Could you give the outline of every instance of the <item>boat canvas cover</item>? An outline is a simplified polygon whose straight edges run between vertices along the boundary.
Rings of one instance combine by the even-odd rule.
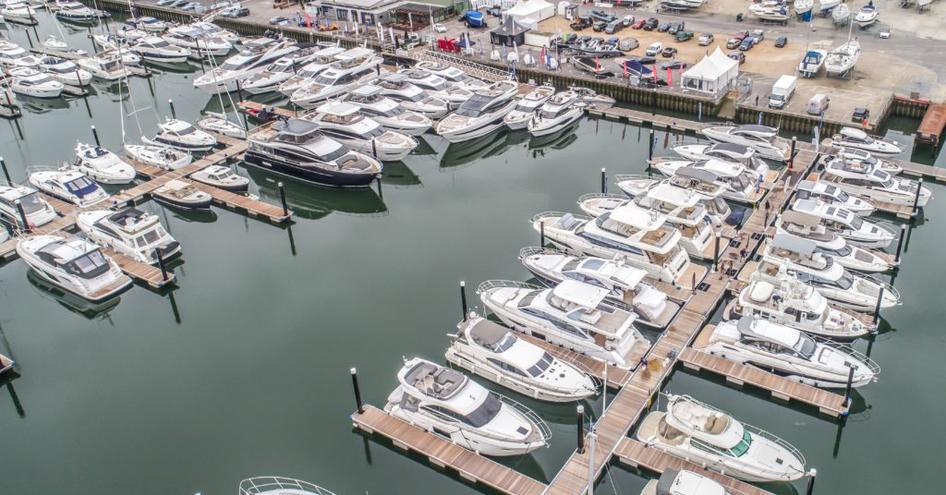
[[[553,295],[561,299],[586,308],[596,308],[605,298],[609,294],[606,289],[601,288],[573,280],[565,280],[553,289]]]
[[[656,495],[676,495],[673,490],[677,476],[679,471],[672,469],[666,469],[657,482]]]
[[[786,249],[809,257],[815,250],[815,243],[807,239],[782,232],[778,232],[772,240],[772,246],[776,248]]]
[[[688,178],[707,183],[712,183],[716,181],[718,177],[713,173],[704,169],[699,169],[692,166],[686,166],[679,169],[674,174],[684,178]]]
[[[853,139],[862,141],[867,140],[869,136],[862,130],[848,127],[843,127],[840,132],[841,136]]]
[[[482,318],[474,324],[470,330],[470,334],[474,342],[486,348],[491,349],[509,333],[508,329],[484,318]]]

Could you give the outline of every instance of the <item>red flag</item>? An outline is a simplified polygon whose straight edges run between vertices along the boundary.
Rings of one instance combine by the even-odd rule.
[[[652,70],[653,79],[654,83],[656,83],[658,78],[656,72],[656,66],[654,66],[654,68]]]
[[[311,17],[309,13],[307,11],[305,15],[306,21],[306,25],[308,29],[311,29]]]
[[[627,68],[628,61],[624,61],[622,64],[622,66],[624,77],[628,77],[628,66]]]
[[[668,67],[667,70],[667,81],[669,86],[672,86],[673,83],[672,68]]]
[[[599,72],[600,68],[600,62],[598,57],[596,57],[595,60],[595,71],[596,73]]]

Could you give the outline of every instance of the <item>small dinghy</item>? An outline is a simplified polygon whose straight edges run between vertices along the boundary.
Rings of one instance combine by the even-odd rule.
[[[135,169],[130,165],[122,160],[114,153],[99,146],[83,143],[77,143],[75,150],[76,158],[74,164],[76,168],[101,184],[114,184],[118,185],[131,183],[136,175]]]
[[[124,148],[126,155],[139,162],[166,170],[176,170],[188,165],[192,162],[192,157],[188,152],[161,145],[140,145],[126,144]]]
[[[249,183],[249,179],[235,173],[230,167],[223,165],[212,165],[196,172],[190,175],[190,179],[221,189],[234,192],[243,192],[247,191]]]
[[[205,112],[205,117],[196,122],[196,126],[202,130],[240,139],[246,139],[247,135],[246,130],[239,124],[229,121],[224,114],[212,112]]]
[[[871,0],[868,4],[863,6],[858,12],[855,17],[855,21],[861,29],[865,29],[877,22],[879,15],[878,9],[873,4]]]
[[[198,129],[189,123],[181,120],[173,119],[169,119],[163,123],[159,124],[159,131],[152,140],[142,139],[148,144],[160,144],[188,151],[208,151],[217,144],[217,140],[212,136],[206,132]]]
[[[182,180],[174,179],[152,192],[154,199],[158,202],[171,207],[186,209],[209,209],[213,198],[208,194],[196,188],[194,185]]]

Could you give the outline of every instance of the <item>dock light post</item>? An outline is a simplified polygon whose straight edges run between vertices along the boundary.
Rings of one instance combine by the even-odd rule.
[[[901,258],[901,254],[905,236],[906,236],[907,224],[901,224],[900,229],[900,234],[896,251],[895,262],[897,265],[894,269],[898,269]],[[0,158],[0,163],[2,163],[2,158]]]
[[[379,196],[379,199],[383,201],[382,179],[382,175],[378,174],[375,178],[376,183],[377,187],[377,191]]]
[[[172,99],[168,99],[168,102],[170,107],[171,115],[173,119],[176,119],[176,114],[174,104]]]
[[[23,226],[23,230],[26,232],[30,232],[30,228],[24,208],[20,200],[16,199],[14,202],[16,208],[19,214],[21,222]]]
[[[916,192],[914,198],[912,210],[911,217],[916,217],[919,207],[919,199],[923,184],[923,178],[921,177],[918,179]]]
[[[96,129],[95,125],[90,125],[91,129],[96,146],[101,146],[99,136]]]
[[[462,316],[461,321],[467,321],[468,309],[467,300],[465,286],[465,281],[460,281],[459,285],[461,304]]]
[[[2,156],[1,158],[0,156],[0,169],[1,167],[6,181],[8,184],[12,185],[12,181],[11,181],[5,161]]]
[[[155,249],[155,253],[162,275],[162,280],[166,282],[168,281],[168,273],[164,259],[160,248]]]
[[[813,468],[809,472],[809,478],[807,484],[806,491],[806,495],[812,495],[816,476],[817,476],[817,470]]]
[[[357,408],[357,412],[360,414],[364,413],[364,409],[359,386],[357,375],[357,368],[353,367],[349,369],[352,378],[352,382],[356,403]]]
[[[601,193],[603,194],[607,194],[607,178],[606,169],[602,167],[601,172]]]
[[[283,182],[279,181],[277,185],[280,195],[281,203],[284,216],[289,214],[288,210],[286,197],[285,190]]]
[[[876,303],[873,318],[873,323],[875,327],[875,332],[879,322],[882,302],[884,294],[885,286],[881,285]]]
[[[584,453],[584,408],[581,404],[576,407],[577,419],[577,450],[579,454]]]

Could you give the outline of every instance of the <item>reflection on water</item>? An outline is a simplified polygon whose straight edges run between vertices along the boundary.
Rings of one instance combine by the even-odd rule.
[[[364,215],[385,213],[387,208],[374,189],[370,188],[347,189],[343,188],[331,188],[299,182],[289,178],[269,173],[252,166],[245,166],[244,170],[258,187],[258,194],[262,200],[278,205],[282,202],[277,184],[281,181],[284,185],[287,203],[295,217],[307,219],[320,219],[336,211],[344,213]]]
[[[89,301],[70,292],[65,291],[57,286],[51,284],[40,277],[30,268],[27,277],[35,291],[43,297],[55,301],[72,312],[91,320],[108,318],[108,312],[117,307],[120,302],[120,297],[114,297],[104,301],[96,302]]]
[[[561,150],[574,143],[577,139],[576,131],[580,121],[576,122],[557,132],[549,135],[532,138],[529,142],[529,149],[533,150],[533,157],[541,156],[545,155],[544,151],[547,149],[556,150]]]
[[[474,161],[490,156],[505,145],[505,131],[500,131],[469,141],[461,143],[450,144],[442,156],[440,162],[440,168],[454,168],[470,164]]]
[[[217,217],[216,213],[211,209],[181,209],[169,207],[162,204],[156,203],[165,213],[165,215],[169,214],[175,218],[188,223],[212,223],[216,221]],[[165,225],[168,225],[165,220]]]
[[[20,106],[23,111],[40,114],[56,110],[60,110],[69,108],[69,102],[64,98],[38,98],[22,95],[16,95],[16,101]]]
[[[420,177],[416,174],[402,161],[385,163],[382,175],[382,179],[383,185],[388,186],[414,187],[422,185]]]

